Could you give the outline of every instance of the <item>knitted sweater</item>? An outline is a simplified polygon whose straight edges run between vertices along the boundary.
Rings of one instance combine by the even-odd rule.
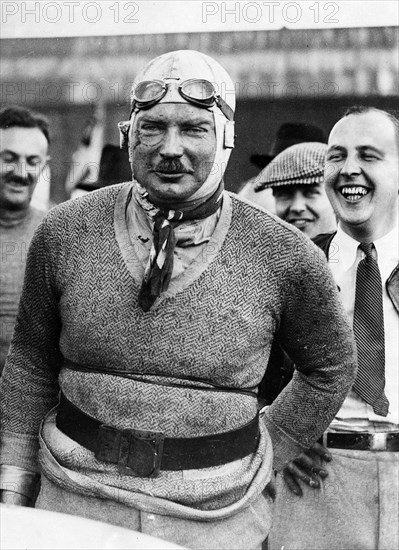
[[[43,211],[30,207],[25,216],[21,222],[10,227],[1,225],[0,230],[1,259],[0,264],[0,321],[1,325],[0,344],[0,374],[3,369],[9,348],[17,314],[19,301],[23,284],[26,260],[28,249],[35,230],[45,215]]]
[[[37,437],[41,420],[56,403],[59,387],[70,401],[90,415],[111,426],[163,432],[166,437],[192,437],[236,429],[256,416],[257,400],[240,389],[255,389],[263,376],[274,336],[281,338],[297,364],[298,374],[268,411],[267,424],[275,444],[275,466],[279,468],[316,439],[333,418],[353,380],[355,365],[351,331],[343,313],[323,254],[294,228],[225,192],[221,216],[210,241],[199,255],[145,314],[139,307],[137,301],[141,281],[135,278],[133,246],[129,239],[124,207],[129,186],[124,184],[101,190],[53,209],[42,223],[29,252],[26,281],[9,360],[1,384],[3,444],[1,462],[31,469],[37,468]],[[121,473],[115,465],[98,462],[92,454],[56,429],[53,412],[46,419],[41,435],[41,468],[50,479],[72,491],[115,499],[128,505],[159,510],[163,503],[174,503],[176,514],[221,517],[239,510],[249,499],[258,497],[271,476],[271,444],[263,424],[258,451],[244,459],[220,467],[181,472],[161,471],[158,478],[142,478]],[[73,370],[62,364],[66,358],[86,367],[84,371]],[[215,384],[226,390],[216,391]]]

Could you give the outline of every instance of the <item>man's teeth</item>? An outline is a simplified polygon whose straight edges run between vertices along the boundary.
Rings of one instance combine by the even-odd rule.
[[[345,187],[340,190],[341,193],[347,200],[354,201],[360,200],[364,195],[368,194],[368,189],[365,188],[360,186],[356,186],[352,187]]]

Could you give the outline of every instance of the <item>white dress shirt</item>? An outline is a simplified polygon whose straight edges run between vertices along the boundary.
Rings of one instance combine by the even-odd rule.
[[[389,401],[389,411],[387,417],[375,414],[371,406],[351,390],[330,427],[328,431],[390,431],[399,429],[399,378],[398,374],[399,338],[399,317],[387,293],[385,283],[398,263],[399,258],[398,237],[397,225],[391,232],[374,242],[379,267],[383,284],[383,301],[385,344],[385,393]],[[339,228],[330,245],[329,254],[329,264],[338,287],[344,307],[352,323],[354,311],[356,276],[358,262],[366,256],[358,247],[360,243],[349,236]]]

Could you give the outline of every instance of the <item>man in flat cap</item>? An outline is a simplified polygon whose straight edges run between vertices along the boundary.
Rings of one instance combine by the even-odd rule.
[[[297,144],[287,148],[275,157],[262,171],[258,177],[254,192],[259,192],[265,189],[272,189],[275,202],[275,211],[280,218],[293,225],[309,237],[313,238],[319,234],[334,231],[336,227],[336,217],[326,194],[323,181],[327,150],[327,145],[319,142],[310,142]]]
[[[159,537],[192,548],[259,548],[269,531],[271,520],[271,499],[267,490],[273,466],[279,470],[316,440],[333,417],[352,384],[355,360],[352,336],[324,258],[305,236],[257,208],[223,190],[223,171],[233,146],[234,85],[224,69],[210,57],[191,51],[170,52],[152,60],[136,78],[132,92],[132,109],[129,121],[120,124],[123,145],[128,147],[134,182],[108,187],[52,209],[37,231],[29,253],[26,280],[10,354],[1,383],[3,498],[27,504],[36,474],[41,473],[41,487],[36,506],[105,521]],[[274,338],[282,339],[296,361],[298,373],[265,415],[259,409],[257,392]]]
[[[277,132],[268,154],[255,154],[251,155],[250,159],[253,164],[262,170],[278,155],[287,148],[299,143],[308,142],[313,142],[326,143],[327,139],[322,129],[312,124],[293,122],[282,123]],[[275,213],[275,202],[269,187],[256,190],[259,185],[259,179],[263,172],[261,172],[243,184],[238,191],[239,196],[248,200],[262,207],[271,212]]]

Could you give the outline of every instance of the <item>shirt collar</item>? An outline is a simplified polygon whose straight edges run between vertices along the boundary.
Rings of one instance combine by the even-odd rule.
[[[332,241],[329,252],[329,262],[339,264],[340,270],[345,271],[351,267],[355,261],[359,244],[359,242],[355,240],[343,231],[341,227],[338,224],[337,232]]]
[[[377,251],[378,258],[389,258],[397,263],[399,259],[399,246],[398,227],[397,223],[394,228],[390,232],[374,242],[375,247]]]
[[[334,263],[339,271],[346,271],[354,264],[358,255],[364,255],[358,249],[360,243],[344,232],[338,224],[337,232],[332,241],[329,252],[329,261],[332,268]],[[392,230],[381,238],[374,241],[374,245],[377,252],[377,259],[379,262],[383,259],[385,265],[393,268],[398,263],[399,253],[398,223]]]

